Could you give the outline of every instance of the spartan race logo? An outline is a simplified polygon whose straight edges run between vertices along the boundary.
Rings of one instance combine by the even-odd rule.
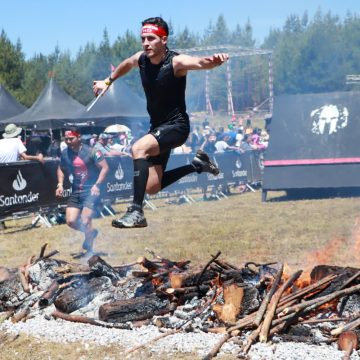
[[[345,107],[333,105],[325,105],[321,107],[312,111],[310,115],[313,121],[311,130],[314,134],[319,135],[327,134],[331,135],[346,127],[348,124],[349,110]]]
[[[39,193],[33,193],[31,190],[28,194],[24,194],[20,195],[14,194],[13,196],[9,196],[1,195],[0,198],[0,207],[31,203],[36,202],[39,200]],[[20,170],[18,170],[18,172],[15,178],[12,183],[12,186],[15,191],[21,191],[25,189],[27,185],[27,182],[23,176]]]

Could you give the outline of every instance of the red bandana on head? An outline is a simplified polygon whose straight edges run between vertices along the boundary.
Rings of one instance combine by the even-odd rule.
[[[152,24],[144,24],[142,28],[141,34],[143,35],[150,34],[154,34],[160,37],[167,36],[167,34],[164,28],[163,27]]]
[[[65,131],[65,137],[79,137],[80,135],[81,134],[73,130],[67,130],[69,131]]]

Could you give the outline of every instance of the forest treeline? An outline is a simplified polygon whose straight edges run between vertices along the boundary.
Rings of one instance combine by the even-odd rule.
[[[334,14],[318,12],[310,20],[306,12],[302,15],[289,15],[281,29],[272,29],[259,48],[272,50],[274,95],[286,94],[327,92],[353,90],[359,90],[359,85],[347,85],[345,79],[347,74],[360,74],[360,19],[358,15],[350,12],[342,19]],[[93,98],[91,88],[93,79],[102,79],[109,75],[112,64],[116,66],[119,62],[142,48],[139,35],[128,31],[118,36],[111,45],[106,28],[100,45],[90,42],[79,49],[76,55],[71,54],[56,47],[50,55],[38,54],[29,59],[25,59],[20,38],[16,43],[11,43],[4,28],[0,35],[0,83],[21,103],[27,106],[31,106],[51,77],[70,95],[84,105],[88,104]],[[269,97],[269,55],[251,55],[231,58],[232,91],[234,107],[237,112],[259,105]],[[224,15],[219,15],[216,22],[211,24],[200,34],[196,34],[187,28],[175,33],[171,24],[168,44],[171,49],[230,45],[250,49],[255,47],[256,43],[253,36],[253,29],[250,21],[243,25],[238,25],[232,30],[228,29]],[[227,111],[226,67],[220,67],[210,73],[210,100],[214,110]],[[200,111],[205,109],[205,72],[191,72],[188,78],[188,106],[191,111]],[[136,71],[131,71],[124,79],[136,92],[142,95],[140,80]]]

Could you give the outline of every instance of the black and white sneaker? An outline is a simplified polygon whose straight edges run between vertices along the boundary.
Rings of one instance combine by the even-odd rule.
[[[139,207],[135,205],[131,205],[127,210],[127,211],[120,219],[114,220],[112,221],[112,225],[113,227],[122,228],[130,228],[147,227],[147,222],[142,209]]]
[[[192,159],[192,164],[198,173],[207,172],[208,172],[216,176],[217,175],[219,174],[219,170],[217,166],[211,161],[209,157],[205,152],[201,150],[197,150],[197,152],[193,160]]]

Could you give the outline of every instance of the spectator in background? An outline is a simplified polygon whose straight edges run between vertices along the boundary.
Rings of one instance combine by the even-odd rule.
[[[201,137],[200,130],[198,126],[195,126],[191,132],[188,139],[188,144],[191,148],[192,152],[194,152],[195,154],[196,150],[200,147],[202,140],[201,142]]]
[[[209,134],[204,137],[204,140],[200,148],[202,150],[207,153],[211,153],[212,154],[216,152],[216,149],[215,144],[217,140],[215,133],[216,132],[210,132]]]
[[[62,197],[64,191],[63,186],[66,173],[73,175],[72,191],[67,203],[66,212],[66,222],[69,227],[84,233],[85,237],[82,247],[86,252],[73,254],[74,258],[80,257],[88,253],[92,253],[94,241],[99,231],[93,228],[92,223],[92,218],[95,210],[100,201],[100,192],[108,171],[108,165],[103,155],[100,151],[90,147],[82,142],[80,133],[77,129],[65,130],[65,140],[68,146],[61,154],[60,164],[58,165],[57,174],[58,183],[56,193],[56,197]]]
[[[92,134],[92,136],[90,140],[90,146],[93,147],[94,147],[98,140],[98,135],[96,134]]]
[[[259,128],[255,128],[251,137],[252,143],[253,148],[256,150],[262,151],[268,146],[261,142],[261,129]]]
[[[99,150],[105,156],[130,156],[130,154],[124,151],[113,150],[109,145],[109,140],[113,139],[112,138],[112,135],[104,133],[101,133],[98,138],[98,140],[94,147],[95,150]]]
[[[39,134],[34,131],[28,136],[26,136],[26,142],[27,154],[30,155],[38,155],[39,153],[43,153],[42,148],[42,140]]]
[[[243,131],[244,130],[239,128],[237,133],[236,135],[236,139],[235,146],[239,148],[244,137]]]
[[[123,139],[120,139],[121,135],[120,133],[114,133],[110,134],[112,135],[110,139],[109,137],[108,147],[109,145],[110,150],[112,150],[120,152],[125,152],[126,148],[126,144],[125,146],[124,143]]]
[[[261,132],[260,137],[260,143],[264,146],[265,150],[268,146],[269,140],[269,135],[265,129],[264,128]]]
[[[46,152],[46,155],[51,158],[59,158],[61,153],[60,142],[60,140],[55,138],[53,138]]]
[[[90,146],[90,140],[92,139],[92,135],[88,134],[82,134],[80,138],[82,143],[87,145]]]
[[[9,124],[5,127],[5,131],[3,134],[3,139],[0,140],[0,163],[9,163],[16,162],[20,160],[34,160],[38,161],[43,164],[44,160],[43,155],[40,153],[36,155],[27,155],[27,149],[24,145],[19,137],[22,131],[22,127],[18,127],[14,124]],[[0,223],[0,229],[6,229],[5,221],[1,220]]]
[[[250,151],[254,150],[253,145],[252,147],[251,136],[250,134],[245,134],[243,140],[240,145],[239,151],[242,153],[249,151]]]
[[[238,150],[238,147],[230,145],[229,143],[230,139],[230,136],[226,133],[222,135],[222,136],[215,144],[216,152],[218,153],[222,153],[227,151],[231,151]]]
[[[60,152],[61,152],[67,148],[67,145],[64,137],[61,137],[60,148]]]
[[[216,132],[216,136],[218,140],[222,138],[225,131],[224,127],[220,126],[220,128],[219,126]]]
[[[202,123],[202,126],[204,130],[207,126],[211,125],[210,124],[207,118],[206,117]]]
[[[0,163],[8,163],[15,162],[21,160],[34,160],[38,161],[43,164],[44,162],[43,154],[39,153],[38,155],[27,155],[27,149],[24,145],[18,136],[22,133],[22,128],[18,127],[14,124],[9,124],[5,127],[5,131],[3,135],[3,139],[0,140]]]

